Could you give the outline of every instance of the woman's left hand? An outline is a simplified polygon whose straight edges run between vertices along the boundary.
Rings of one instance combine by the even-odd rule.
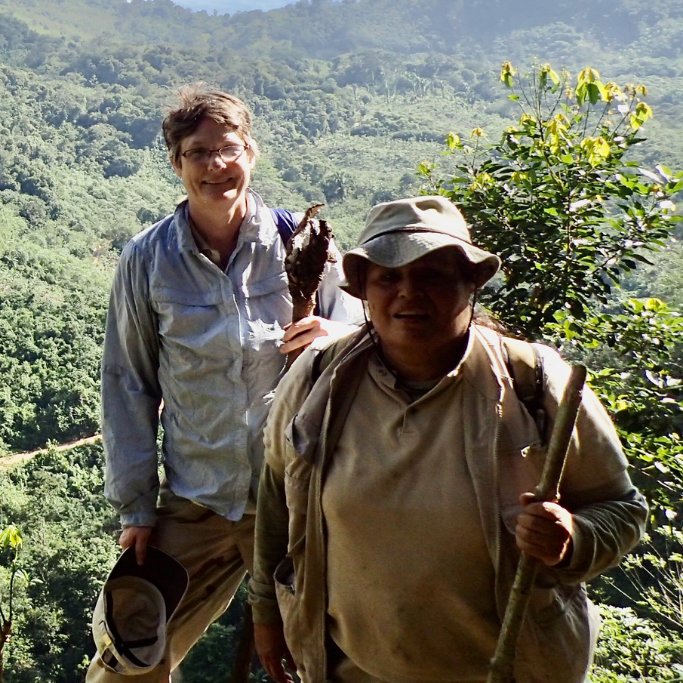
[[[294,677],[285,669],[285,664],[292,671],[296,671],[296,666],[286,643],[282,625],[263,625],[254,623],[254,637],[256,650],[264,669],[276,683],[294,683]]]
[[[344,336],[352,331],[353,327],[344,323],[333,321],[317,316],[309,316],[295,323],[291,323],[284,328],[283,344],[280,348],[280,353],[287,354],[299,348],[305,348],[312,343],[315,338],[327,336],[340,337]]]
[[[517,546],[527,554],[540,560],[547,566],[554,566],[563,561],[570,559],[572,550],[573,517],[570,512],[558,504],[549,502],[537,502],[533,493],[523,493],[520,498],[520,502],[524,508],[518,517],[515,533]]]

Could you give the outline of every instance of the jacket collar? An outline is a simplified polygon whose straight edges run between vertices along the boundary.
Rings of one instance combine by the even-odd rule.
[[[363,328],[342,341],[344,346],[327,366],[313,386],[305,401],[287,429],[287,436],[295,451],[308,463],[314,463],[324,421],[334,384],[344,384],[344,375],[348,372],[366,372],[368,358],[375,348],[366,330]],[[472,326],[472,330],[466,351],[458,366],[446,376],[451,383],[462,373],[464,378],[469,381],[471,389],[496,402],[501,400],[504,385],[500,366],[494,348],[496,339],[500,343],[497,333],[488,334],[477,326]],[[328,348],[318,353],[332,353],[332,348]]]
[[[374,348],[365,328],[362,328],[343,340],[343,348],[327,366],[313,386],[309,394],[287,429],[287,437],[297,454],[304,460],[312,464],[315,460],[332,391],[338,377],[341,378],[349,368],[363,372],[368,355]],[[332,352],[329,346],[328,351],[324,350],[318,353]]]

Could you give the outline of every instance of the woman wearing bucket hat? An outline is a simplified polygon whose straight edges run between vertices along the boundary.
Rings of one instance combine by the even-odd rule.
[[[442,197],[418,197],[380,204],[371,210],[357,247],[343,258],[347,292],[364,300],[371,320],[364,329],[319,351],[306,351],[279,386],[266,430],[266,465],[261,478],[257,516],[255,572],[250,587],[259,654],[270,675],[280,683],[289,679],[282,661],[297,669],[305,683],[420,683],[428,681],[485,681],[521,549],[542,561],[515,663],[516,683],[581,683],[588,673],[599,622],[582,583],[617,562],[641,537],[648,507],[626,474],[626,462],[610,419],[590,390],[585,391],[561,486],[562,504],[535,503],[529,493],[538,482],[544,455],[544,440],[569,374],[567,365],[549,347],[512,340],[473,322],[473,298],[501,266],[498,257],[473,245],[461,213]]]

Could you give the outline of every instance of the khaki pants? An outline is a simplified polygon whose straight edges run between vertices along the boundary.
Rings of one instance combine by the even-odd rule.
[[[109,672],[97,659],[92,661],[86,676],[86,683],[151,683],[170,683],[170,675],[213,621],[220,617],[229,605],[246,572],[253,570],[253,554],[255,513],[246,513],[239,522],[232,522],[203,507],[175,495],[166,488],[162,488],[157,522],[150,543],[176,558],[185,568],[189,575],[188,589],[167,629],[167,654],[157,668],[147,674],[130,677]]]
[[[358,667],[335,643],[330,640],[327,645],[328,660],[329,666],[329,674],[327,683],[386,683],[386,682],[371,675]],[[481,681],[468,681],[468,683],[487,683],[483,680]],[[457,681],[463,679],[454,679],[453,683]]]

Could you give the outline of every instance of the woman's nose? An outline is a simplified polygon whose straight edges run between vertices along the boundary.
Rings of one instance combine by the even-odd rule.
[[[210,157],[208,164],[209,168],[215,167],[219,168],[223,168],[227,166],[227,164],[222,157],[218,150],[211,150]]]
[[[408,276],[403,276],[398,284],[399,295],[409,298],[420,294],[421,290],[419,281],[416,278]]]

